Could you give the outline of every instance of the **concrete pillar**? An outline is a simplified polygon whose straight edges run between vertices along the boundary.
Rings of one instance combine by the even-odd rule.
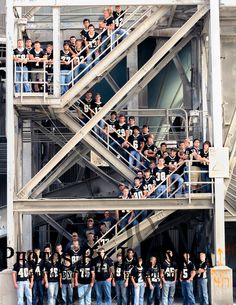
[[[1,272],[0,273],[0,305],[4,305],[17,304],[17,297],[16,290],[13,285],[12,276],[12,272],[9,270],[5,270]]]
[[[232,270],[226,267],[225,254],[225,233],[224,210],[224,179],[223,178],[215,178],[215,199],[214,222],[214,238],[216,263],[215,261],[216,268],[215,266],[210,272],[211,278],[210,284],[211,290],[211,304],[218,305],[229,305],[233,304]],[[220,5],[220,0],[210,0],[210,47],[209,51],[211,74],[211,95],[210,93],[212,109],[213,133],[213,145],[217,148],[222,148],[223,144],[223,118],[222,105],[221,68],[220,23],[219,9]]]

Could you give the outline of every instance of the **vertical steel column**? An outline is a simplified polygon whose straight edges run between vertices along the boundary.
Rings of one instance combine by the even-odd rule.
[[[52,8],[53,12],[53,59],[54,63],[53,68],[53,89],[55,97],[59,98],[60,96],[60,53],[61,45],[60,47],[61,42],[60,37],[60,7],[54,7]]]
[[[210,48],[209,52],[211,68],[211,100],[212,110],[213,132],[213,137],[214,147],[218,148],[222,148],[223,144],[222,117],[223,117],[222,108],[221,66],[220,35],[220,19],[219,12],[220,4],[219,0],[210,0]],[[215,209],[214,240],[215,246],[216,264],[217,266],[221,265],[225,266],[225,235],[224,212],[224,182],[223,178],[215,178]]]
[[[14,117],[13,94],[13,85],[14,87],[13,74],[12,52],[14,45],[14,21],[13,4],[13,0],[7,0],[6,3],[6,39],[7,43],[6,48],[6,126],[7,148],[7,246],[10,247],[15,248],[15,229],[14,225],[13,204],[14,194],[15,172],[15,138]],[[8,260],[8,268],[12,268],[13,260]]]

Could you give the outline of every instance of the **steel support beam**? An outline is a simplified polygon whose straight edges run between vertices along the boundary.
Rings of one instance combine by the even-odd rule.
[[[44,220],[60,233],[61,235],[65,237],[69,240],[71,240],[72,236],[69,232],[64,229],[59,223],[58,225],[58,222],[51,217],[47,215],[40,215],[40,217]]]
[[[119,91],[120,88],[114,79],[111,75],[110,73],[107,73],[106,77],[105,75],[105,80],[106,80],[114,92],[115,94],[118,90]]]
[[[89,211],[108,210],[115,211],[119,206],[119,209],[126,209],[132,202],[132,209],[137,210],[163,210],[208,209],[213,209],[214,207],[211,202],[211,196],[205,195],[200,197],[192,195],[190,204],[188,198],[161,199],[132,199],[132,201],[128,200],[116,199],[50,199],[42,198],[44,199],[29,199],[15,200],[14,205],[14,211],[23,213],[28,214],[64,214],[71,214],[84,211]]]
[[[70,6],[68,7],[77,6],[99,6],[98,0],[90,0],[89,3],[85,0],[81,0],[78,2],[72,2],[69,0],[47,0],[46,2],[38,0],[15,0],[14,2],[14,6],[19,7],[23,7],[27,6],[28,7],[39,6],[43,7],[44,6],[48,7],[53,6]],[[130,5],[183,5],[204,5],[208,4],[208,0],[149,0],[144,2],[143,0],[122,0],[118,3],[125,6]],[[117,1],[115,0],[107,0],[100,4],[103,7],[107,5],[117,5]],[[235,2],[232,0],[222,0],[223,3],[231,2]]]
[[[6,63],[6,126],[7,148],[7,246],[15,249],[15,230],[13,210],[13,203],[15,191],[14,187],[15,183],[15,132],[14,123],[15,119],[14,114],[14,102],[13,93],[14,83],[13,76],[14,74],[12,60],[12,51],[14,48],[14,29],[15,19],[13,11],[13,2],[14,1],[10,0],[6,2]],[[13,259],[8,259],[8,268],[12,268],[13,264]]]
[[[210,0],[210,31],[209,35],[210,39],[210,50],[211,78],[211,99],[212,109],[213,131],[213,136],[214,144],[213,142],[215,148],[222,148],[223,144],[223,133],[222,129],[223,125],[222,116],[223,118],[222,107],[222,99],[221,72],[220,29],[219,1],[220,0]],[[216,257],[216,266],[222,265],[225,266],[225,237],[224,214],[224,182],[223,178],[215,178],[215,212],[214,219],[215,223],[214,228],[215,253]]]
[[[55,97],[58,98],[60,97],[60,91],[61,87],[60,82],[60,47],[61,43],[60,26],[60,7],[53,7],[53,92]]]

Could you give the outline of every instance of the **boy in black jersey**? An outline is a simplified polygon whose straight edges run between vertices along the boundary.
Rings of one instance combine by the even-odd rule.
[[[89,256],[89,252],[85,252],[85,255],[77,262],[76,267],[75,282],[75,286],[78,287],[78,293],[79,305],[91,304],[91,295],[92,287],[94,286],[95,276],[94,268],[91,257]]]
[[[144,176],[142,183],[144,190],[145,197],[148,197],[155,198],[156,196],[155,190],[156,186],[156,181],[155,177],[151,175],[150,168],[143,170]]]
[[[33,293],[32,300],[32,305],[43,305],[43,280],[44,266],[44,262],[40,257],[40,249],[35,249],[34,252],[36,256],[34,260],[33,258],[32,265],[33,273],[34,277],[34,281],[32,293]],[[38,303],[37,300],[37,296],[38,298]]]
[[[116,5],[115,7],[115,11],[113,11],[113,15],[115,24],[115,30],[116,38],[117,40],[117,35],[120,36],[121,40],[122,40],[127,37],[127,33],[126,30],[122,29],[122,26],[125,15],[125,12],[122,10],[120,5]]]
[[[104,58],[106,52],[104,52],[107,48],[109,41],[112,49],[114,46],[115,36],[113,32],[115,28],[114,18],[110,13],[108,9],[105,9],[104,12],[104,17],[103,21],[99,22],[99,28],[104,31],[102,33],[101,54],[102,52]],[[108,38],[109,36],[110,38],[110,39]]]
[[[87,59],[87,52],[88,51],[84,50],[83,44],[83,40],[81,39],[77,39],[75,43],[75,53],[73,56],[74,59],[75,57],[75,65],[77,66],[74,73],[75,77],[75,82],[76,82],[82,77],[83,77],[88,70],[86,69],[87,67],[87,63],[86,65]]]
[[[167,150],[167,146],[166,143],[162,142],[164,143],[161,143],[160,148],[157,152],[157,157],[159,158],[161,157],[166,158],[166,157],[168,154]]]
[[[103,222],[101,222],[99,226],[100,228],[98,235],[98,243],[100,247],[102,247],[108,242],[112,239],[113,235],[111,231],[109,232],[108,233],[108,228],[107,228],[105,223]]]
[[[79,101],[79,106],[80,110],[78,110],[78,115],[81,121],[85,124],[88,122],[91,117],[91,108],[94,102],[93,97],[93,93],[91,91],[87,91],[89,92],[86,92],[85,97],[80,103]]]
[[[130,194],[132,198],[136,199],[140,199],[145,198],[144,193],[144,189],[142,185],[139,177],[135,177],[134,180],[134,185],[132,189],[130,190]]]
[[[93,104],[92,102],[91,109],[91,117],[95,115],[101,110],[104,105],[101,100],[102,98],[100,93],[97,93],[95,96],[95,100]],[[93,129],[96,135],[98,135],[98,139],[105,139],[105,133],[103,131],[105,124],[106,123],[102,120],[98,122],[97,125],[95,125]]]
[[[13,57],[15,64],[15,91],[16,93],[21,92],[21,79],[23,80],[23,84],[22,87],[24,92],[30,92],[30,86],[28,82],[28,73],[27,62],[29,57],[26,48],[24,48],[24,44],[22,39],[17,40],[17,47],[13,52]]]
[[[173,253],[171,250],[167,250],[166,253],[166,258],[164,262],[161,267],[161,271],[162,289],[162,305],[172,305],[174,302],[174,297],[176,285],[177,277],[177,264],[174,262],[173,257]]]
[[[71,82],[72,76],[71,66],[72,56],[73,55],[70,51],[70,47],[68,42],[65,42],[63,45],[63,50],[60,51],[61,67],[61,75],[60,79],[61,85],[61,95],[63,95],[69,88]]]
[[[85,42],[86,38],[86,37],[88,33],[89,29],[88,29],[90,24],[90,20],[86,18],[83,20],[83,25],[84,27],[81,31],[80,33],[81,37]]]
[[[111,258],[107,257],[105,254],[105,250],[104,248],[100,248],[98,257],[94,259],[93,263],[95,270],[95,287],[97,298],[97,305],[101,305],[102,303],[102,295],[104,294],[105,301],[106,305],[110,305],[112,304],[111,293],[111,281],[113,277],[114,271],[114,264]]]
[[[110,138],[110,143],[112,143],[112,139],[113,139],[117,136],[116,135],[115,127],[117,123],[117,113],[114,111],[112,111],[110,115],[110,119],[106,120],[107,125],[106,123],[105,128],[106,134],[107,134],[113,138],[111,139]]]
[[[159,305],[160,303],[161,296],[161,292],[160,290],[162,287],[160,279],[160,272],[161,268],[160,264],[157,263],[157,258],[153,256],[150,259],[150,265],[146,272],[147,284],[147,305],[152,305],[154,301],[154,305]]]
[[[37,92],[42,91],[43,83],[43,82],[45,79],[45,75],[43,71],[44,67],[44,63],[47,59],[47,56],[44,51],[41,47],[41,45],[39,41],[35,41],[34,46],[34,48],[30,51],[29,55],[29,59],[34,61],[33,63],[32,61],[31,72],[31,77],[33,84],[33,88],[34,92]],[[40,83],[35,83],[38,82]]]
[[[73,305],[73,297],[74,279],[74,275],[75,267],[73,266],[72,265],[70,257],[71,256],[67,254],[64,257],[62,265],[61,263],[60,274],[60,285],[62,296],[62,304],[65,305]]]
[[[68,252],[70,256],[72,265],[75,265],[81,257],[82,253],[82,247],[81,249],[78,239],[77,241],[73,241],[71,248],[72,249],[68,251]]]
[[[209,176],[209,148],[211,147],[211,143],[209,141],[205,141],[203,144],[203,147],[204,148],[200,149],[200,156],[198,155],[195,157],[200,160],[201,176],[201,181],[204,181],[209,183],[207,184],[202,186],[201,188],[201,192],[206,193],[210,193],[211,191],[211,184],[208,182],[211,182],[211,180]]]
[[[75,50],[76,46],[75,45],[76,41],[76,37],[75,36],[71,36],[69,42],[69,51],[73,54],[77,53],[76,52]]]
[[[17,289],[17,305],[24,305],[24,297],[25,295],[27,301],[27,305],[32,305],[32,296],[33,278],[31,266],[29,264],[24,258],[25,253],[20,253],[18,261],[14,264],[13,269],[12,276],[13,280],[14,288]]]
[[[140,134],[140,131],[138,126],[133,126],[129,129],[132,130],[132,136],[131,134],[128,138],[128,149],[130,154],[129,157],[129,167],[132,169],[136,169],[141,167],[142,165],[140,164],[141,158],[141,153],[144,147],[144,142],[143,138]]]
[[[84,245],[83,246],[83,255],[85,252],[87,257],[88,256],[92,258],[94,253],[96,250],[98,246],[95,242],[94,233],[90,232],[88,232],[87,237],[87,239]]]
[[[45,272],[44,276],[45,284],[45,288],[49,289],[48,290],[47,292],[48,298],[48,305],[55,305],[56,303],[58,293],[59,285],[59,276],[60,270],[59,255],[56,253],[54,253],[50,259],[45,265]]]
[[[127,156],[127,155],[126,151],[122,148],[124,143],[125,147],[127,143],[125,141],[126,136],[129,134],[128,127],[128,126],[126,123],[126,119],[124,115],[125,114],[121,114],[120,113],[118,122],[115,125],[116,135],[112,136],[115,140],[115,141],[111,143],[111,147],[116,150],[117,150],[118,154],[123,156],[125,159]],[[114,137],[115,136],[115,139]]]
[[[200,305],[209,305],[208,290],[208,271],[209,267],[207,262],[206,259],[206,254],[202,252],[200,254],[200,259],[199,264],[198,264],[196,273],[197,273],[198,292],[199,297],[200,301]]]
[[[145,144],[147,141],[147,139],[150,134],[148,125],[143,125],[141,136],[142,135],[144,139]]]
[[[132,135],[133,135],[133,131],[135,127],[136,128],[137,127],[135,122],[135,118],[134,116],[130,116],[128,120],[128,130],[129,132],[126,136],[126,141],[128,141],[128,137]]]
[[[182,290],[183,300],[183,304],[190,305],[195,305],[195,300],[193,292],[193,279],[196,274],[196,270],[194,265],[190,260],[190,254],[187,252],[183,254],[184,260],[184,261],[180,269],[180,279]]]
[[[134,286],[131,280],[130,276],[134,267],[137,265],[137,259],[136,257],[133,249],[129,248],[127,251],[127,255],[124,260],[124,266],[126,277],[125,285],[127,288],[127,304],[129,305],[131,301],[131,303],[133,305],[134,303]]]
[[[143,153],[144,155],[148,160],[144,161],[146,162],[144,163],[145,167],[149,167],[149,164],[151,160],[157,161],[156,160],[157,152],[157,148],[155,144],[154,145],[154,140],[152,135],[149,135],[143,149]],[[149,159],[149,163],[148,161]]]
[[[156,193],[158,198],[166,198],[168,195],[168,190],[167,188],[170,183],[169,180],[169,169],[165,166],[165,162],[164,158],[160,157],[158,161],[158,163],[156,167],[153,171],[153,175],[155,176],[157,185]]]
[[[134,305],[143,305],[144,299],[144,294],[146,286],[146,271],[144,267],[143,266],[143,261],[141,257],[140,258],[139,256],[137,265],[132,269],[131,276],[131,280],[133,284],[134,288]]]
[[[99,35],[95,30],[94,26],[91,23],[88,28],[88,32],[85,38],[85,44],[87,47],[88,56],[87,61],[87,65],[89,66],[89,70],[90,69],[98,63],[99,59],[98,60],[99,54],[99,50],[98,48],[101,42],[100,36]]]
[[[112,282],[113,287],[115,287],[116,291],[116,297],[117,305],[126,305],[127,303],[127,293],[126,289],[127,284],[126,279],[126,274],[124,266],[124,263],[122,259],[122,253],[118,253],[117,256],[117,260],[114,264],[114,276]]]
[[[177,184],[177,188],[174,192],[174,194],[181,194],[182,192],[182,191],[184,180],[180,175],[178,169],[180,167],[181,163],[180,158],[177,153],[177,151],[175,148],[171,148],[170,150],[169,157],[168,155],[165,159],[165,165],[169,168],[170,178],[170,182],[174,184]],[[173,186],[175,185],[171,185]]]
[[[48,44],[46,48],[45,53],[47,57],[46,66],[46,73],[47,87],[47,91],[50,93],[52,93],[53,87],[52,89],[53,75],[53,46],[52,44]]]

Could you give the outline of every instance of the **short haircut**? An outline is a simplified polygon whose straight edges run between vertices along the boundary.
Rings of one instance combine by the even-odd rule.
[[[18,39],[17,42],[22,41],[23,43],[23,39]]]
[[[200,139],[199,138],[195,138],[193,141],[194,144],[197,140],[198,141],[200,142]]]
[[[82,44],[83,40],[81,39],[76,39],[76,42],[81,42]]]
[[[129,248],[128,247],[127,252],[131,252],[134,253],[134,250],[132,248]]]
[[[74,36],[70,36],[70,39],[75,38],[76,40],[76,37]]]
[[[127,186],[125,186],[124,189],[129,190],[129,187]]]
[[[153,136],[152,135],[148,135],[147,140],[150,138],[153,139]]]
[[[101,94],[100,93],[96,93],[95,97],[96,96],[100,96],[101,98]]]
[[[31,41],[32,43],[32,39],[30,38],[26,38],[26,41]]]
[[[164,142],[162,142],[160,146],[163,147],[161,146],[166,146],[168,145]]]
[[[137,130],[140,131],[139,127],[138,126],[134,126],[133,129],[133,130]]]
[[[131,119],[135,120],[135,117],[134,116],[130,116],[129,119],[130,121]]]
[[[90,20],[87,18],[86,17],[83,21],[83,23],[88,22],[90,23]]]
[[[40,40],[39,42],[38,40],[34,42],[34,46],[36,44],[40,44]]]
[[[149,130],[149,126],[145,124],[144,126],[143,124],[143,128],[148,128]]]
[[[124,114],[120,114],[119,117],[119,118],[124,117],[125,119],[125,115]]]
[[[67,45],[69,46],[70,45],[69,42],[65,41],[63,44],[63,47]]]
[[[110,115],[116,115],[117,117],[117,112],[116,111],[112,111]]]
[[[95,28],[93,24],[91,24],[87,27],[90,28],[92,27]]]
[[[149,172],[150,174],[150,169],[148,168],[147,168],[143,171],[144,173]]]
[[[178,152],[176,151],[178,150],[174,147],[173,147],[169,149],[171,150],[170,151]]]
[[[135,182],[135,180],[139,180],[140,182],[140,178],[139,177],[135,177],[134,180]]]
[[[204,140],[203,147],[206,143],[210,148],[211,146],[211,142],[206,140],[205,142]]]

